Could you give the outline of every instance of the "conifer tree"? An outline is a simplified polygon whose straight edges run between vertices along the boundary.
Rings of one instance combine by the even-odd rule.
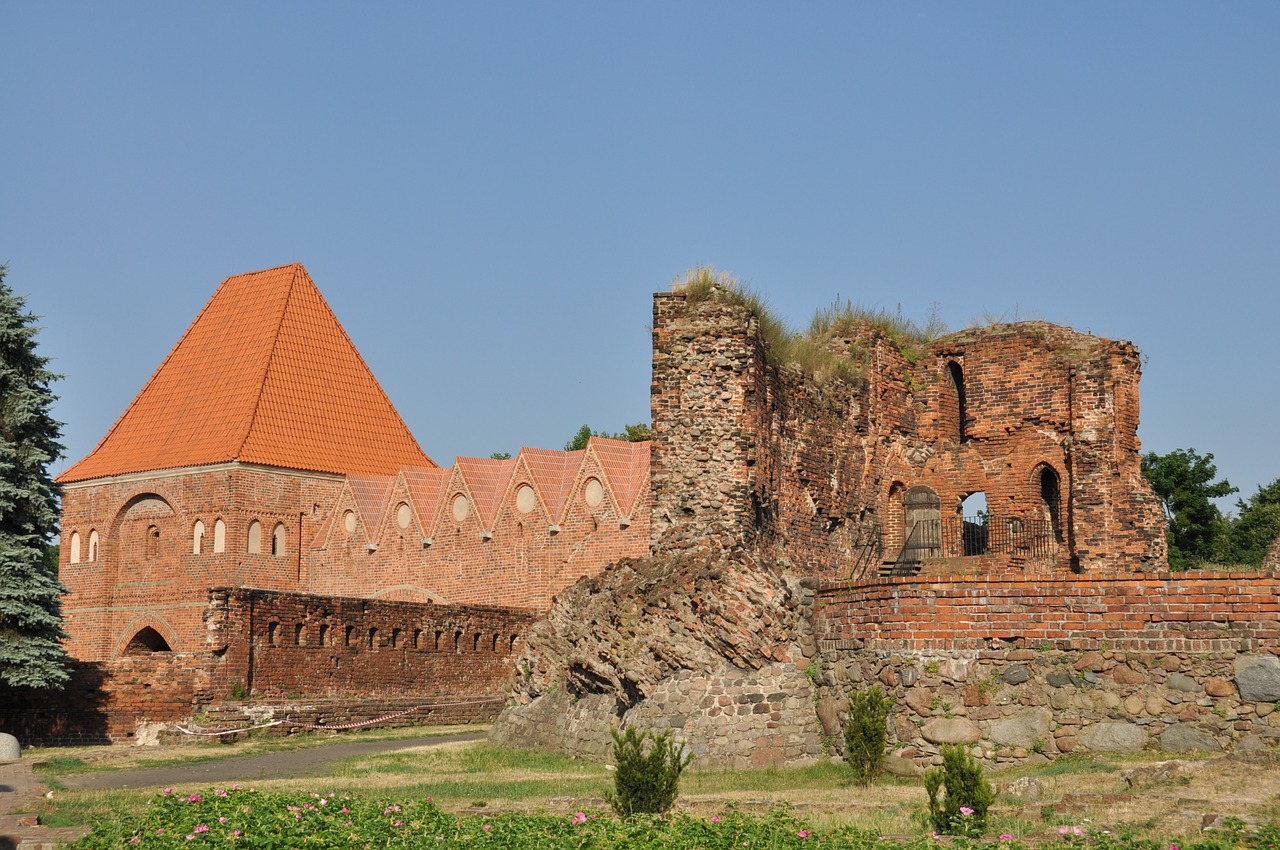
[[[46,561],[46,552],[58,522],[58,491],[47,467],[62,453],[61,426],[49,412],[55,398],[48,386],[60,377],[48,370],[48,358],[36,354],[36,317],[25,311],[25,298],[15,295],[4,281],[7,268],[0,265],[0,685],[58,688],[68,682],[67,658],[59,640],[63,637],[60,597],[66,590]]]

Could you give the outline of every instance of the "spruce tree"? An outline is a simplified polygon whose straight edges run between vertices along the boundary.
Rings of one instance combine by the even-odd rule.
[[[54,689],[68,682],[67,657],[61,645],[62,631],[60,597],[66,590],[46,561],[46,553],[58,523],[58,490],[47,468],[62,452],[60,425],[49,412],[55,399],[48,386],[60,377],[48,370],[48,358],[36,354],[36,317],[25,311],[25,298],[15,295],[4,281],[7,268],[0,265],[0,684]]]

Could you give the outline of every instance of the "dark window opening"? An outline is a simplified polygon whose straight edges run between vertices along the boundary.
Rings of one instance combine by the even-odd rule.
[[[947,372],[955,389],[956,397],[957,435],[959,442],[963,443],[968,441],[967,421],[967,409],[966,394],[962,367],[955,361],[950,361],[947,365]]]
[[[319,646],[329,646],[329,638],[330,626],[327,624],[321,624],[319,628]]]
[[[1055,541],[1062,543],[1062,536],[1060,520],[1061,497],[1059,476],[1052,467],[1046,465],[1041,468],[1040,479],[1040,494],[1044,520],[1048,522]]]
[[[160,652],[171,652],[172,650],[162,635],[153,628],[148,626],[136,633],[127,645],[124,651],[124,655],[142,655]]]
[[[377,643],[378,629],[375,627],[371,627],[368,632],[368,649],[373,650],[377,648]]]
[[[295,625],[294,641],[295,645],[301,646],[306,644],[306,626],[300,623]]]
[[[280,624],[277,622],[270,622],[268,626],[268,639],[270,645],[277,645],[279,640],[279,632]]]

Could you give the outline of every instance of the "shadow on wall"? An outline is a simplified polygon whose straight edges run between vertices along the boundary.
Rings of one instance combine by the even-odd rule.
[[[105,705],[108,698],[106,688],[109,677],[101,663],[77,662],[72,667],[72,679],[63,691],[23,688],[0,688],[0,731],[15,735],[24,746],[32,744],[109,744],[108,721]]]

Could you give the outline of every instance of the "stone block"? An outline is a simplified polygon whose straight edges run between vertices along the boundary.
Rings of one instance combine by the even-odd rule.
[[[1145,731],[1135,724],[1121,721],[1103,721],[1084,728],[1079,735],[1080,743],[1089,750],[1100,752],[1131,752],[1141,750],[1146,743],[1148,737]]]
[[[6,733],[0,733],[0,762],[7,761],[14,761],[21,759],[21,750],[18,739],[13,735]]]
[[[1235,680],[1242,700],[1260,702],[1274,702],[1280,699],[1280,659],[1273,656],[1245,655],[1237,658],[1234,663]]]

